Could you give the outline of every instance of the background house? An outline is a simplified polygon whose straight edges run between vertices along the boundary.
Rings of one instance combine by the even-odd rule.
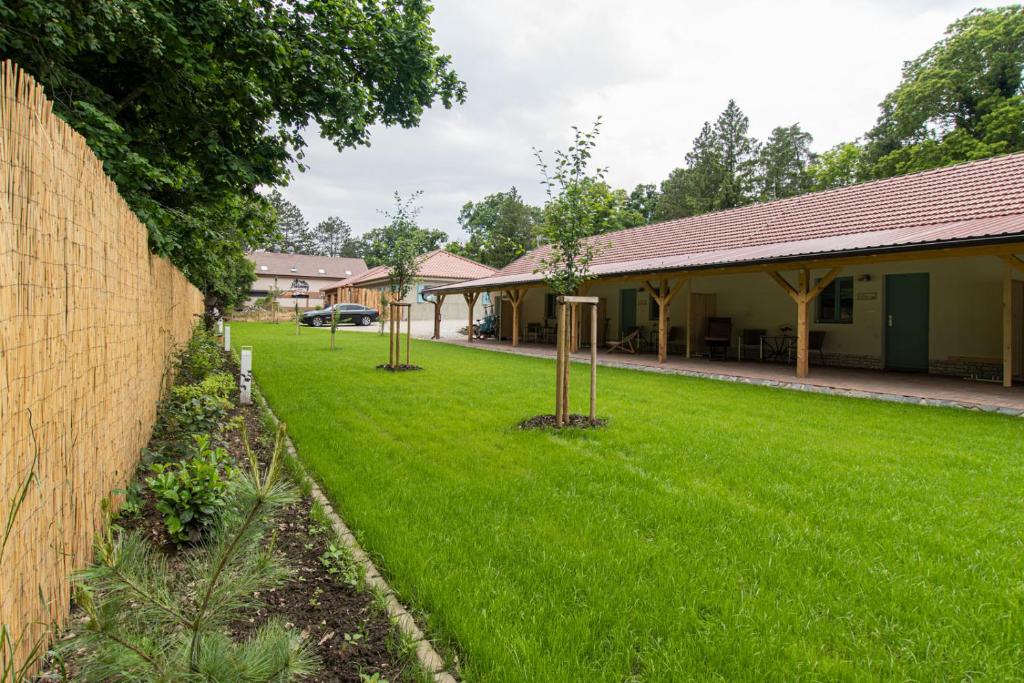
[[[362,258],[317,256],[311,255],[257,251],[246,255],[254,264],[257,278],[250,289],[248,305],[275,290],[279,292],[278,301],[281,306],[291,308],[298,301],[300,308],[323,306],[322,289],[342,279],[360,275],[367,271],[367,266]]]
[[[423,296],[424,289],[492,276],[496,270],[470,259],[440,249],[423,254],[418,261],[416,284],[403,301],[412,304],[412,320],[432,320],[436,311],[431,299]],[[323,288],[326,303],[353,302],[380,309],[381,294],[387,290],[389,285],[389,268],[379,266],[337,282]],[[446,318],[466,320],[468,315],[468,307],[462,297],[447,297],[443,303],[441,313]],[[484,304],[489,305],[489,298]]]

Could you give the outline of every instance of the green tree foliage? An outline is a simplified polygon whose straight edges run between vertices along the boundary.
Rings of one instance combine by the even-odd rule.
[[[758,172],[755,180],[759,190],[759,200],[772,200],[795,196],[807,192],[812,186],[812,177],[808,169],[814,156],[809,149],[813,139],[810,134],[802,130],[798,123],[785,127],[775,127],[768,139],[760,149],[757,162]]]
[[[669,176],[661,182],[660,189],[656,202],[654,219],[660,221],[676,219],[693,215],[694,210],[690,196],[689,176],[690,172],[687,168],[679,167],[670,172]]]
[[[822,190],[846,186],[861,181],[867,177],[863,147],[855,143],[848,142],[840,144],[817,156],[814,162],[807,171],[811,176],[812,190]]]
[[[755,178],[757,167],[758,144],[757,140],[749,136],[749,119],[740,109],[734,100],[730,99],[725,110],[721,113],[715,123],[712,149],[717,150],[721,174],[721,183],[715,190],[713,197],[714,209],[727,209],[750,203],[755,197]]]
[[[354,255],[363,258],[369,267],[373,267],[388,264],[393,243],[393,233],[389,232],[388,226],[368,230],[355,242]],[[430,252],[443,247],[448,240],[448,235],[443,230],[423,228],[415,225],[415,242],[419,254]]]
[[[629,194],[626,204],[626,208],[630,211],[634,212],[643,218],[643,225],[654,221],[657,214],[657,209],[659,197],[659,191],[657,186],[653,184],[638,184]]]
[[[379,229],[379,241],[376,245],[380,248],[382,259],[381,264],[389,268],[389,288],[396,301],[404,299],[411,289],[416,279],[419,257],[429,250],[431,231],[424,230],[417,225],[416,219],[421,209],[415,203],[423,193],[417,192],[404,201],[399,193],[394,192],[395,208],[391,211],[383,212],[389,221],[385,226]]]
[[[308,253],[311,243],[311,237],[308,223],[298,206],[288,201],[279,191],[275,190],[267,197],[274,211],[276,232],[274,241],[267,247],[273,251],[287,253]]]
[[[589,268],[597,253],[597,246],[588,238],[600,232],[606,206],[597,187],[608,187],[604,181],[605,170],[600,168],[591,172],[589,168],[599,132],[601,122],[599,117],[589,132],[573,127],[574,139],[567,151],[555,150],[553,168],[548,167],[539,150],[535,151],[548,199],[545,206],[541,234],[550,246],[550,252],[542,261],[539,269],[551,289],[558,294],[567,295],[575,294],[589,275]]]
[[[352,257],[358,255],[358,241],[352,237],[351,229],[347,223],[339,217],[331,216],[319,222],[309,233],[309,253],[335,257]]]
[[[655,212],[656,219],[667,220],[745,205],[756,199],[758,148],[757,140],[749,136],[749,120],[731,99],[714,124],[706,121],[693,143],[692,150],[687,154],[685,167],[674,170],[662,184]]]
[[[513,186],[508,192],[500,192],[489,195],[478,202],[468,202],[462,207],[458,220],[460,226],[468,233],[469,237],[464,244],[450,244],[449,250],[493,267],[501,268],[535,246],[542,215],[541,209],[527,204]]]
[[[865,153],[872,177],[887,177],[1020,150],[1024,148],[1024,7],[1015,5],[997,9],[972,11],[949,27],[944,38],[904,67],[901,83],[883,100],[877,125],[866,135]]]
[[[270,242],[274,221],[257,187],[284,185],[293,161],[302,169],[304,127],[313,124],[340,149],[366,144],[373,124],[416,126],[426,108],[438,100],[447,107],[464,99],[466,89],[433,41],[430,3],[419,0],[207,0],[199,3],[180,0],[66,0],[16,0],[0,4],[0,52],[26,69],[44,85],[58,114],[84,135],[127,201],[149,229],[152,250],[168,257],[214,301],[224,305],[237,301],[254,275],[244,258],[244,251]]]
[[[595,223],[594,228],[595,234],[619,230],[647,223],[641,212],[631,208],[629,194],[623,189],[612,189],[607,183],[588,179],[584,183],[584,187],[590,195],[590,200],[596,208]]]

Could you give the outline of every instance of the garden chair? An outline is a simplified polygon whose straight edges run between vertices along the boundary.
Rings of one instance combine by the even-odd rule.
[[[741,334],[739,339],[740,343],[738,349],[739,359],[742,360],[745,352],[751,349],[756,349],[758,360],[763,360],[763,355],[762,340],[767,334],[766,329],[745,329]]]
[[[606,342],[608,346],[608,352],[611,353],[616,351],[633,354],[636,354],[638,350],[641,331],[639,327],[629,328],[620,340],[609,340]]]
[[[685,327],[679,326],[671,326],[668,331],[667,340],[668,353],[685,353]]]
[[[808,337],[808,345],[809,355],[814,352],[818,353],[821,365],[826,365],[825,357],[823,351],[823,346],[826,333],[825,331],[810,331]]]
[[[708,317],[704,342],[707,349],[709,358],[713,358],[715,354],[716,350],[720,351],[722,360],[726,360],[731,343],[732,331],[732,323],[731,318],[725,317]]]
[[[537,343],[541,341],[541,323],[528,323],[526,328],[525,341]]]

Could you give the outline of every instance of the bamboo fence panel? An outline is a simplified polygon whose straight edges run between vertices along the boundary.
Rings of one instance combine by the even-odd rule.
[[[0,377],[0,521],[11,530],[0,560],[0,623],[13,638],[24,636],[15,660],[24,661],[32,644],[46,637],[54,624],[61,624],[70,606],[69,575],[91,561],[93,539],[104,521],[100,502],[131,479],[142,447],[149,439],[172,350],[186,340],[203,307],[202,295],[170,263],[149,253],[146,228],[128,207],[83,138],[54,115],[41,86],[8,60],[0,66]],[[19,490],[30,475],[32,479],[20,508],[12,518]],[[9,667],[11,662],[0,658],[0,666]]]

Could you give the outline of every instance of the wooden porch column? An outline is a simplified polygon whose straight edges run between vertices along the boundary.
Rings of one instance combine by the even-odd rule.
[[[526,289],[510,289],[505,292],[509,298],[512,305],[512,348],[518,347],[519,333],[519,318],[520,306],[526,293]]]
[[[796,375],[800,378],[806,377],[809,373],[809,307],[811,303],[841,272],[841,268],[836,267],[830,270],[814,287],[810,287],[810,271],[806,268],[800,268],[798,279],[798,287],[794,288],[779,272],[772,272],[768,273],[797,304],[797,352]]]
[[[1013,379],[1013,313],[1012,309],[1013,297],[1013,271],[1016,270],[1024,274],[1024,260],[1013,254],[1001,256],[1007,265],[1004,277],[1003,292],[1003,386],[1011,388]]]
[[[569,311],[569,327],[571,334],[569,345],[569,352],[574,353],[578,351],[580,346],[580,341],[582,334],[580,308],[580,303],[571,303]],[[585,296],[590,287],[589,283],[585,283],[578,288],[578,296]]]
[[[808,320],[809,304],[807,296],[810,278],[809,269],[803,268],[799,271],[798,280],[798,290],[801,295],[796,301],[797,307],[797,351],[796,372],[797,378],[805,378],[809,373],[809,324]]]
[[[1012,301],[1013,289],[1012,268],[1007,266],[1004,273],[1002,295],[1002,333],[1003,379],[1002,383],[1004,387],[1012,387],[1013,379],[1013,318]]]
[[[664,363],[667,358],[668,312],[671,301],[682,288],[688,280],[689,276],[681,276],[673,287],[669,289],[669,282],[666,278],[660,281],[659,291],[655,291],[654,287],[650,282],[644,281],[644,287],[653,299],[658,303],[659,309],[658,347],[659,363]]]
[[[442,316],[441,315],[441,311],[446,295],[442,294],[436,294],[433,302],[434,306],[434,331],[432,339],[440,339],[441,337],[440,329]]]
[[[473,321],[474,317],[473,313],[475,304],[479,296],[479,292],[465,292],[463,295],[468,307],[468,318],[467,339],[468,343],[472,343],[473,337]]]

